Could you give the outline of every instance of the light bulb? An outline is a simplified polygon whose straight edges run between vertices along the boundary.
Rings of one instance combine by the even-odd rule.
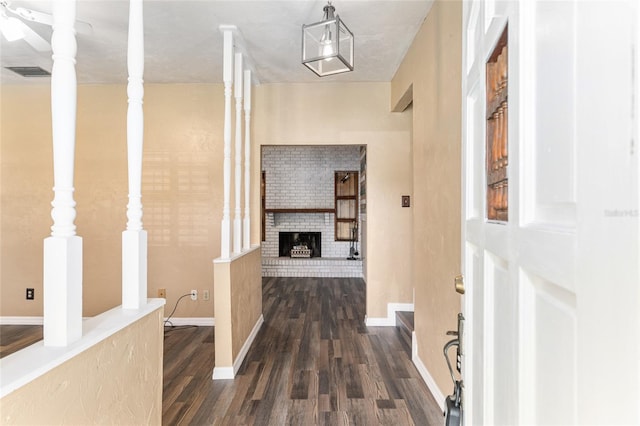
[[[332,35],[328,24],[325,29],[324,33],[320,40],[321,52],[321,56],[325,57],[334,55],[335,51],[333,47],[332,39]],[[325,60],[329,61],[334,58],[326,58]]]
[[[322,55],[323,57],[331,56],[335,53],[331,41],[326,41],[322,43],[322,49],[321,47]],[[332,58],[327,58],[327,60],[330,60],[334,58]]]

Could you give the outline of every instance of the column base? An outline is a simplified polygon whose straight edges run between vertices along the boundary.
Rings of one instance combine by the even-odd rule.
[[[69,237],[49,237],[44,240],[44,276],[43,282],[44,304],[44,325],[43,330],[45,346],[66,346],[82,338],[82,238],[77,236]]]
[[[127,230],[122,233],[122,305],[123,309],[141,309],[147,302],[147,232],[143,230]]]

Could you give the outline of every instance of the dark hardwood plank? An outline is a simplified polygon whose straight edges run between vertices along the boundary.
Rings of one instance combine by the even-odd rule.
[[[43,327],[40,325],[2,325],[0,328],[0,358],[7,356],[17,351],[33,344],[43,339]]]

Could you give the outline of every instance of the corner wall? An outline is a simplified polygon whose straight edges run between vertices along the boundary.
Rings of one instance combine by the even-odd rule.
[[[412,94],[413,108],[404,114],[413,114],[413,185],[415,195],[413,201],[413,230],[414,234],[412,255],[415,290],[415,334],[418,346],[417,350],[418,364],[422,363],[441,392],[447,394],[453,385],[442,354],[443,345],[449,340],[446,331],[456,329],[457,314],[461,308],[460,296],[454,291],[453,279],[461,270],[461,109],[462,1],[436,1],[433,6],[391,83],[391,109],[402,110],[407,104],[407,94]]]
[[[262,308],[261,252],[259,246],[253,246],[250,250],[229,259],[215,259],[214,264],[214,293],[216,317],[215,338],[215,366],[213,374],[213,379],[230,379],[234,377],[242,362],[247,351],[263,321]]]

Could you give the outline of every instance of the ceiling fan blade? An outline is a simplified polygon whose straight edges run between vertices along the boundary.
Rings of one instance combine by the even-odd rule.
[[[83,21],[76,20],[75,23],[75,28],[78,33],[85,35],[92,35],[93,33],[93,28],[91,24],[87,22]]]
[[[37,11],[20,7],[9,10],[24,19],[29,21],[43,24],[53,26],[53,16],[50,14]],[[74,26],[77,32],[86,35],[93,35],[93,30],[92,25],[87,22],[76,20]]]
[[[52,26],[53,22],[52,15],[20,7],[18,7],[13,10],[9,9],[10,10],[18,15],[24,19],[29,21],[36,22]]]
[[[51,47],[50,43],[41,36],[34,31],[27,25],[24,23],[22,28],[24,35],[24,40],[33,47],[36,51],[43,52],[51,52]]]

